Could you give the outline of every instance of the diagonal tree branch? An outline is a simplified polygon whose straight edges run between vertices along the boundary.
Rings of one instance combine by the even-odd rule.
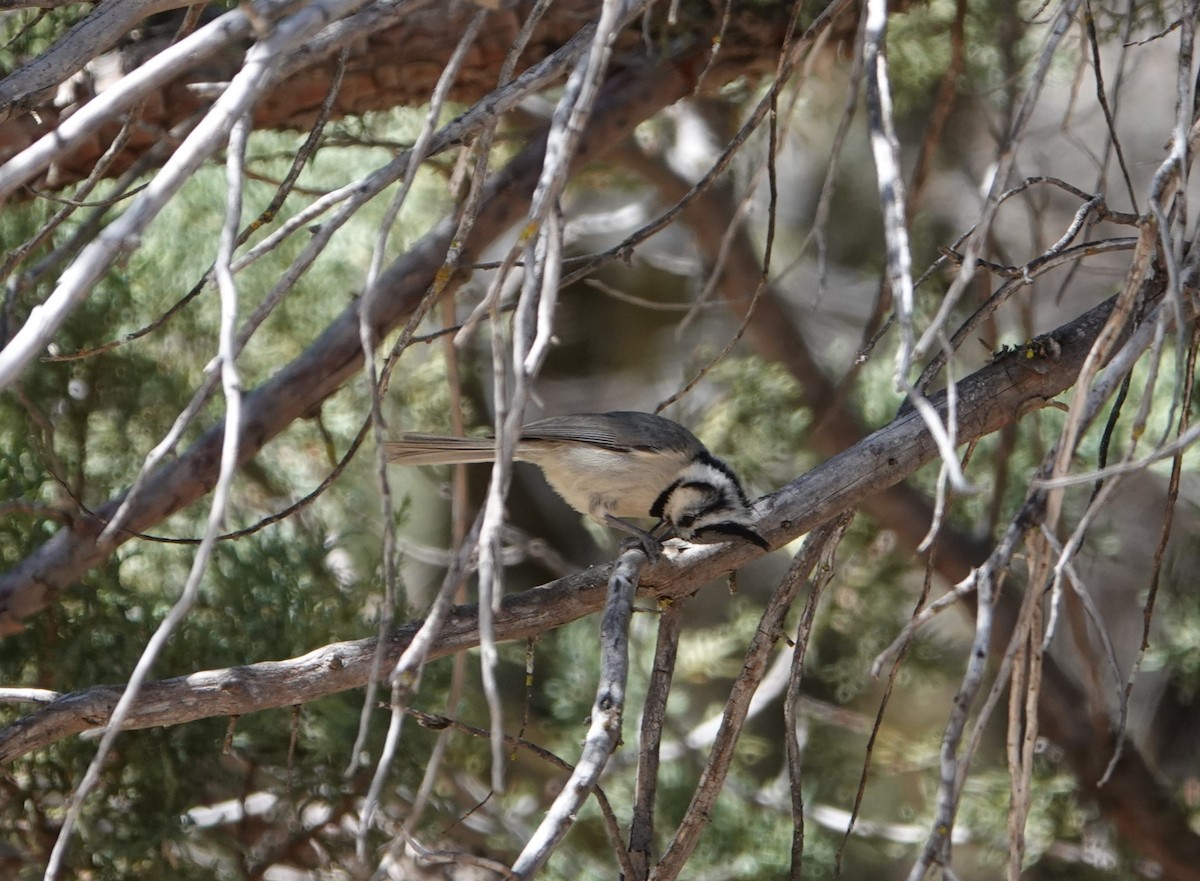
[[[1096,785],[1114,751],[1111,738],[1097,737],[1091,721],[1075,710],[1084,701],[1078,685],[1052,664],[1044,672],[1045,686],[1038,710],[1046,730],[1063,747],[1083,791],[1095,800],[1128,843],[1163,867],[1163,878],[1179,881],[1200,880],[1200,841],[1165,789],[1146,785],[1154,776],[1138,750],[1129,743],[1106,785]],[[375,638],[325,646],[299,658],[203,672],[147,684],[127,719],[125,728],[153,727],[293,705],[361,686],[367,681],[376,647]],[[937,458],[937,449],[919,417],[911,411],[759,502],[762,535],[775,547],[856,506]],[[1004,355],[960,382],[959,395],[961,442],[991,433],[1068,389],[1116,302],[1114,297],[1040,339],[1058,344],[1055,356],[1029,360],[1023,352]],[[497,641],[524,639],[598,611],[603,606],[609,567],[599,567],[505,598],[494,622]],[[9,761],[69,736],[105,724],[122,689],[116,686],[100,686],[57,698],[0,731],[0,761]],[[738,544],[673,548],[642,575],[641,592],[662,599],[680,598],[758,555],[757,549]],[[469,605],[453,608],[429,657],[430,661],[478,645],[478,609]],[[416,621],[396,630],[385,649],[385,663],[395,663],[421,625]],[[1012,632],[1004,606],[997,609],[997,631]],[[934,405],[944,406],[945,395],[932,396]]]
[[[48,51],[39,55],[27,64],[0,80],[0,119],[7,118],[16,107],[30,106],[45,98],[47,94],[101,53],[111,48],[140,22],[153,15],[189,5],[189,0],[102,0],[90,13],[73,27]],[[200,59],[192,57],[192,64]]]
[[[199,673],[147,685],[127,721],[128,728],[150,727],[292,705],[366,684],[376,639],[329,645],[299,658]],[[776,548],[903,479],[935,458],[938,450],[919,416],[909,411],[852,447],[759,501],[760,533]],[[1002,357],[962,380],[958,393],[964,442],[990,433],[1040,406],[1070,386],[1091,345],[1112,310],[1113,298],[1047,335],[1059,344],[1059,357],[1029,370],[1016,355]],[[600,566],[506,598],[496,618],[496,640],[520,639],[552,629],[600,609],[609,568]],[[112,696],[121,691],[104,686],[62,697],[0,732],[0,761],[9,760],[53,741],[104,723]],[[666,599],[684,596],[706,582],[743,565],[761,552],[745,544],[689,545],[679,552],[670,552],[642,574],[641,592]],[[432,660],[478,644],[476,607],[459,605],[448,616],[441,636],[429,654]],[[419,627],[419,622],[399,627],[386,650],[384,664],[394,664]],[[944,405],[944,393],[930,397],[936,405]]]
[[[38,101],[29,111],[4,119],[4,104],[0,100],[0,163],[8,161],[82,112],[106,108],[107,124],[90,127],[87,134],[70,144],[60,141],[53,150],[53,162],[38,186],[59,189],[87,177],[121,125],[120,111],[130,105],[104,98],[109,91],[126,90],[140,81],[152,97],[138,112],[138,130],[107,173],[120,175],[167,132],[208,106],[213,85],[229,82],[241,66],[242,42],[254,32],[244,4],[187,36],[190,48],[183,52],[170,31],[126,35],[119,48],[103,55],[104,38],[93,43],[94,58],[68,83],[75,93],[57,101]],[[330,23],[322,32],[281,60],[280,73],[254,109],[257,129],[307,129],[318,113],[335,75],[339,50],[348,51],[344,84],[333,104],[332,119],[425,103],[462,30],[480,6],[466,1],[398,3],[377,0],[355,14]],[[740,10],[723,31],[719,53],[711,53],[712,68],[703,74],[705,86],[715,88],[739,73],[761,73],[772,65],[772,55],[761,48],[777,45],[787,10],[768,4]],[[465,104],[486,99],[496,84],[496,74],[537,0],[511,0],[489,11],[485,26],[450,97]],[[534,28],[516,72],[541,61],[577,37],[598,14],[599,0],[556,0]],[[642,51],[644,34],[636,24],[620,32],[615,50],[631,57]],[[715,24],[701,19],[682,21],[663,43],[676,43],[694,32],[704,37]],[[295,5],[291,0],[259,0],[257,19],[271,18]],[[30,90],[43,89],[57,74],[37,83],[8,83],[25,104]],[[853,16],[843,16],[832,32],[843,37],[853,33]],[[31,191],[18,189],[10,198],[29,199]],[[76,121],[61,133],[77,130]],[[12,77],[30,79],[18,70]]]
[[[1137,791],[1153,774],[1138,752],[1124,759],[1120,781],[1098,786],[1106,764],[1114,754],[1115,744],[1108,729],[1097,729],[1090,716],[1076,712],[1086,699],[1078,684],[1050,656],[1044,659],[1042,696],[1038,713],[1048,738],[1064,748],[1082,788],[1130,841],[1137,841],[1147,857],[1169,868],[1169,878],[1196,878],[1197,853],[1175,843],[1195,842],[1184,830],[1186,823],[1165,793]],[[746,334],[762,357],[785,366],[800,383],[803,403],[817,416],[811,443],[830,456],[859,443],[869,432],[819,366],[773,285],[766,287],[750,320]],[[915,549],[928,530],[933,508],[919,490],[899,481],[865,498],[860,509],[894,532],[902,545]],[[701,254],[716,254],[733,210],[728,185],[722,181],[690,203],[681,218],[698,238]],[[730,308],[741,317],[746,311],[744,291],[752,289],[761,271],[748,234],[743,229],[736,233],[718,285]],[[944,525],[932,565],[947,583],[959,583],[988,556],[990,545]],[[678,202],[690,187],[667,167],[627,144],[620,158],[644,175],[647,182],[656,186],[667,202]],[[999,598],[996,647],[1004,645],[1022,596],[1011,590]]]
[[[223,429],[219,423],[208,430],[189,450],[151,476],[130,507],[122,532],[113,544],[98,545],[96,540],[124,497],[116,497],[98,510],[99,518],[86,517],[58,533],[0,579],[0,634],[15,632],[21,620],[45,607],[89,568],[104,560],[119,544],[195,501],[211,489],[215,480]],[[357,304],[351,304],[308,349],[247,397],[239,450],[241,463],[247,461],[290,424],[314,411],[362,366]],[[574,168],[603,154],[606,145],[619,143],[638,123],[687,94],[694,84],[694,53],[667,60],[628,64],[610,79],[601,95],[584,146],[573,162]],[[411,315],[437,277],[457,225],[454,217],[445,218],[381,275],[371,323],[379,339],[398,327]],[[544,138],[537,139],[492,178],[463,254],[466,262],[523,217],[542,164]]]

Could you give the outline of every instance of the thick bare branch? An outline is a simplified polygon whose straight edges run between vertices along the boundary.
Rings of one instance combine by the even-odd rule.
[[[306,351],[248,396],[239,449],[244,463],[295,420],[312,413],[360,368],[362,353],[359,337],[357,305],[351,304]],[[46,607],[84,571],[107,557],[116,545],[98,545],[96,539],[123,499],[118,496],[99,509],[100,519],[86,518],[61,531],[0,579],[0,632],[12,632],[21,619]],[[627,66],[612,77],[601,96],[587,136],[587,147],[575,162],[591,161],[628,135],[639,122],[688,93],[694,84],[692,55],[670,61]],[[215,480],[222,429],[216,424],[176,461],[156,471],[131,505],[118,544],[166,518],[208,492]],[[456,224],[453,217],[444,219],[380,276],[376,312],[370,318],[379,338],[405,321],[431,286],[443,264]],[[543,142],[538,139],[492,178],[464,253],[470,261],[481,249],[524,216],[541,165]]]
[[[475,3],[459,1],[417,4],[371,3],[356,14],[332,23],[315,37],[280,60],[280,76],[254,108],[256,129],[307,129],[318,114],[334,76],[339,48],[350,50],[344,80],[333,107],[332,118],[425,103],[468,20],[480,9]],[[185,39],[201,56],[181,57],[180,44],[170,46],[171,34],[139,36],[122,49],[122,56],[102,55],[89,67],[98,69],[76,99],[62,106],[41,101],[32,111],[0,122],[0,161],[8,161],[42,137],[58,129],[109,90],[130,88],[127,80],[145,77],[144,67],[173,59],[173,73],[157,72],[153,78],[152,97],[140,111],[137,134],[113,164],[109,174],[120,174],[167,132],[208,105],[212,85],[230,82],[240,67],[241,51],[228,51],[253,33],[243,11],[235,9]],[[496,75],[536,0],[517,0],[491,12],[451,94],[452,100],[468,103],[484,99],[496,86]],[[704,78],[705,88],[718,88],[735,75],[763,71],[773,60],[761,47],[777,44],[782,27],[780,10],[768,5],[736,16],[723,35],[721,46]],[[519,62],[518,72],[540,61],[581,34],[581,25],[597,17],[599,0],[556,0],[537,24]],[[122,124],[114,104],[108,104],[108,125],[95,127],[71,149],[60,141],[42,188],[61,188],[88,175]],[[642,30],[635,26],[620,33],[614,50],[634,57],[644,54]],[[214,25],[224,30],[219,41],[197,42],[198,35]],[[835,27],[837,37],[853,31],[853,19],[848,16]],[[711,22],[689,22],[680,35],[716,26]],[[11,198],[26,198],[31,194],[19,190]],[[151,59],[129,71],[138,59]],[[702,70],[688,71],[697,80]],[[695,59],[703,65],[708,53]]]
[[[376,640],[368,639],[328,646],[292,660],[199,673],[146,686],[126,725],[135,728],[174,724],[217,715],[234,715],[300,703],[365,684]],[[759,502],[760,534],[777,547],[904,478],[935,458],[938,452],[921,419],[911,411]],[[1017,357],[1000,358],[960,382],[959,401],[963,441],[995,431],[1069,387],[1079,367],[1112,309],[1112,298],[1050,334],[1060,345],[1058,358],[1029,368]],[[519,639],[546,631],[598,610],[603,603],[606,568],[573,575],[505,599],[495,625],[498,640]],[[103,723],[119,690],[100,687],[59,699],[0,732],[0,761],[9,760],[46,744]],[[753,546],[733,545],[689,546],[682,553],[669,553],[643,574],[640,589],[658,597],[683,596],[708,580],[739,567],[759,553]],[[430,653],[431,660],[477,644],[475,607],[462,605],[448,615],[442,634]],[[394,665],[420,624],[411,624],[397,630],[383,662]],[[930,397],[935,404],[945,402],[942,395]]]
[[[100,54],[111,48],[137,24],[152,15],[190,5],[190,0],[102,0],[95,9],[73,27],[54,46],[0,81],[0,119],[7,119],[15,108],[33,105]]]

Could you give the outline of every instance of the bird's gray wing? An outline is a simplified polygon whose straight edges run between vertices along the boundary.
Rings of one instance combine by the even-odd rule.
[[[632,411],[617,411],[606,413],[549,417],[529,424],[522,429],[522,438],[529,440],[573,440],[615,450],[646,449],[660,449],[703,450],[703,445],[691,432],[674,421],[654,414]]]

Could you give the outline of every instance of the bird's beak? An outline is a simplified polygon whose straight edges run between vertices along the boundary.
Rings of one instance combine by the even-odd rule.
[[[727,521],[703,526],[693,534],[693,540],[697,543],[714,543],[729,538],[737,538],[754,543],[764,550],[770,550],[769,544],[763,537],[753,530],[737,522]],[[707,541],[699,536],[705,533],[716,533],[715,537]]]

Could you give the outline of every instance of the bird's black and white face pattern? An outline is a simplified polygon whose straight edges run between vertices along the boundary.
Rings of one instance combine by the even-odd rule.
[[[735,539],[747,540],[765,549],[769,548],[767,542],[753,529],[755,517],[738,479],[730,467],[705,450],[697,455],[659,495],[650,510],[650,515],[668,523],[680,538],[693,543],[713,543]]]

